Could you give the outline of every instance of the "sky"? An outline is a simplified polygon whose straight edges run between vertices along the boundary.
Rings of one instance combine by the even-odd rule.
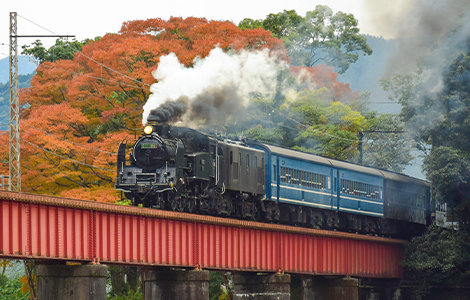
[[[340,11],[353,14],[359,21],[359,27],[362,33],[389,38],[395,37],[395,33],[385,27],[381,11],[387,11],[387,15],[392,19],[400,11],[399,7],[408,7],[411,0],[397,0],[393,1],[376,0],[331,0],[327,1],[309,0],[267,0],[249,1],[245,0],[231,1],[209,0],[173,0],[169,1],[153,0],[142,0],[134,2],[125,2],[95,1],[86,0],[67,2],[66,6],[63,1],[53,0],[20,0],[16,1],[6,1],[1,4],[0,23],[0,58],[7,57],[9,52],[9,38],[10,12],[17,12],[18,35],[75,35],[77,40],[81,41],[87,38],[92,38],[110,33],[118,33],[123,22],[133,20],[142,20],[150,18],[158,18],[167,19],[171,16],[182,17],[193,16],[216,20],[229,20],[237,24],[245,18],[258,19],[264,19],[269,13],[278,13],[284,10],[294,10],[303,17],[307,11],[314,10],[315,6],[321,4],[327,4],[335,12]],[[21,45],[25,44],[29,45],[36,39],[18,38],[19,52],[21,52]],[[42,44],[52,46],[55,42],[55,38],[44,38]],[[383,1],[382,5],[375,4]],[[393,6],[387,3],[394,2]]]

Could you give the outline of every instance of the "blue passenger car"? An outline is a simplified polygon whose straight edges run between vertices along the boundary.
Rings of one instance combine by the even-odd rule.
[[[264,150],[266,157],[266,191],[265,200],[284,204],[297,205],[317,211],[319,209],[323,210],[322,218],[334,217],[333,212],[341,214],[344,218],[343,222],[349,223],[354,228],[389,226],[386,219],[426,224],[426,219],[429,214],[430,200],[430,186],[427,182],[404,175],[327,158],[299,151],[292,150],[276,146],[254,142],[249,146]]]

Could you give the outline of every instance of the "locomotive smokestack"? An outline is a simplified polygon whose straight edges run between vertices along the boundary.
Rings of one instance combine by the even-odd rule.
[[[173,122],[180,118],[187,110],[187,97],[181,97],[175,101],[168,101],[162,104],[156,108],[151,110],[148,118],[147,119],[147,123],[150,125],[155,125],[159,123],[164,123]]]
[[[151,125],[154,126],[158,125],[158,120],[156,116],[154,115],[149,115],[148,119],[147,120],[147,125]]]

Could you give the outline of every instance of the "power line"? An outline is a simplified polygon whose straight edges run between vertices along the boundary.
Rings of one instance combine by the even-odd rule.
[[[113,170],[99,167],[88,164],[85,163],[71,158],[66,157],[51,151],[43,148],[27,141],[23,139],[19,139],[22,141],[34,147],[43,151],[51,154],[64,159],[89,167],[106,171],[114,172],[117,170]]]
[[[265,100],[260,98],[260,100],[266,104],[268,106],[279,114],[292,121],[306,128],[306,129],[310,129],[310,130],[322,135],[325,135],[329,137],[346,141],[351,142],[356,142],[359,140],[353,140],[329,134],[321,131],[317,129],[315,129],[308,125],[302,123],[282,113],[282,112],[275,108],[266,101]]]
[[[67,46],[69,47],[77,53],[78,53],[86,58],[111,71],[131,80],[147,86],[149,87],[152,86],[143,82],[128,76],[105,65],[99,62],[84,54],[80,51],[74,48],[69,44]],[[56,33],[32,21],[20,15],[19,14],[20,17],[33,24],[53,34],[57,34]]]
[[[44,130],[38,128],[31,125],[26,122],[23,121],[22,124],[24,124],[32,128],[52,136],[56,138],[70,143],[81,147],[100,152],[107,154],[113,155],[117,155],[117,153],[110,152],[94,148],[89,147],[81,144],[75,143],[66,139],[61,138]]]
[[[151,85],[128,76],[105,65],[89,57],[81,52],[82,51],[77,50],[74,48],[69,44],[68,46],[77,53],[78,53],[83,56],[103,67],[107,69],[133,81],[149,87],[151,87]]]
[[[108,160],[104,160],[99,158],[95,156],[91,156],[86,154],[84,154],[80,152],[76,152],[76,155],[80,155],[86,157],[84,158],[89,158],[97,160],[108,163],[110,162]],[[50,143],[49,141],[45,140],[44,139],[37,136],[27,131],[23,130],[23,132],[34,138],[37,138],[43,141],[43,142]],[[58,147],[58,149],[63,150],[62,148]],[[95,151],[94,149],[93,151]]]
[[[94,79],[100,80],[125,86],[137,88],[143,88],[147,90],[148,91],[150,91],[150,88],[143,87],[129,84],[123,82],[110,80],[111,79],[106,79],[102,77],[93,76],[79,73],[80,72],[76,72],[69,70],[59,68],[48,65],[43,65],[41,66],[46,67],[52,69],[68,72],[71,74],[75,74],[81,76],[88,77]]]
[[[27,21],[47,31],[53,34],[57,34],[44,27],[24,17],[20,15],[18,15],[18,16]]]
[[[134,88],[139,88],[144,89],[150,92],[150,88],[141,86],[138,86],[118,81],[110,80],[111,79],[106,79],[102,77],[93,76],[79,73],[80,72],[75,72],[70,70],[59,68],[49,65],[45,65],[43,64],[42,66],[47,68],[61,71],[66,72],[73,74],[90,78],[103,81]],[[34,63],[28,60],[23,59],[19,58],[19,60],[23,60],[22,61]],[[25,87],[25,89],[30,88],[36,88],[33,86],[28,86],[30,87]],[[5,53],[0,53],[0,54],[4,54]]]

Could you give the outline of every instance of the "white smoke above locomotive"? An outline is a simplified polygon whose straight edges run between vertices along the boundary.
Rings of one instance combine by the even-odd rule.
[[[147,123],[149,115],[157,115],[158,121],[163,122],[181,120],[186,124],[196,123],[215,124],[222,124],[231,116],[235,115],[240,108],[246,105],[253,94],[273,97],[276,91],[277,77],[277,70],[281,67],[287,67],[277,62],[275,57],[271,57],[268,50],[258,51],[243,51],[235,53],[227,53],[215,47],[205,59],[196,58],[192,67],[188,68],[181,64],[174,53],[161,57],[158,67],[152,74],[159,81],[151,86],[151,94],[143,109],[143,125]]]

